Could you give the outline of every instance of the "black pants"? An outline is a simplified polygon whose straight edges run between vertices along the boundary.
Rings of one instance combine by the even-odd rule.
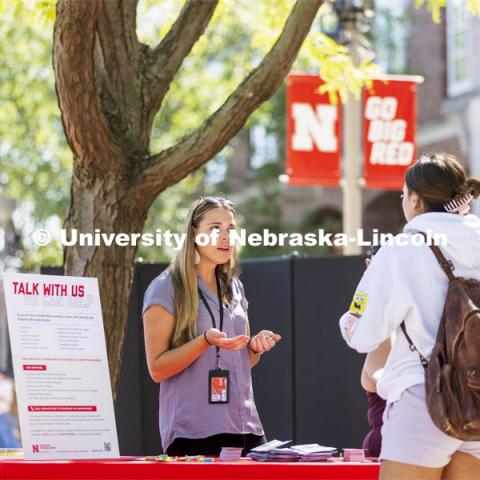
[[[166,453],[170,456],[201,455],[219,455],[222,447],[242,447],[242,456],[244,456],[253,448],[267,442],[265,436],[260,436],[252,434],[220,434],[201,439],[176,438],[167,449]]]

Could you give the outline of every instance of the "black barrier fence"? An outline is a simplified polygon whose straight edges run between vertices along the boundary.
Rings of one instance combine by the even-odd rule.
[[[319,443],[343,448],[359,447],[368,429],[366,419],[366,396],[360,385],[360,375],[364,357],[348,348],[341,337],[338,324],[341,314],[347,309],[364,268],[364,259],[359,256],[331,257],[292,257],[244,260],[241,264],[242,278],[249,304],[249,317],[252,333],[265,329],[272,329],[284,337],[274,350],[263,356],[261,361],[252,371],[255,400],[268,439],[292,440],[297,443]],[[141,313],[144,293],[150,282],[165,268],[166,264],[136,264],[134,279],[130,300],[128,322],[118,394],[115,407],[121,455],[153,455],[161,451],[158,423],[158,386],[150,379],[146,364]],[[41,272],[47,274],[59,274],[61,269],[46,267]]]

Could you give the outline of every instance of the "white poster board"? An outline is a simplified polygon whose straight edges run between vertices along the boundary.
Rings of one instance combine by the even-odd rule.
[[[86,459],[119,457],[119,452],[100,300],[97,279],[93,278],[11,273],[3,273],[3,280],[16,387],[22,441],[25,459]]]

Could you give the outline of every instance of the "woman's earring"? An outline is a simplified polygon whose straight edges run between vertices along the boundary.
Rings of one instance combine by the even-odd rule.
[[[200,262],[200,256],[198,250],[195,249],[195,253],[194,260],[195,265],[198,265]]]
[[[230,268],[233,269],[235,265],[235,260],[233,255],[231,255],[230,260]]]

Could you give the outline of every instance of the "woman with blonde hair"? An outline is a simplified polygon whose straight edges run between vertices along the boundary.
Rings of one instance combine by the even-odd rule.
[[[160,404],[159,423],[163,448],[170,455],[218,455],[222,447],[241,447],[244,453],[265,442],[264,431],[254,402],[250,369],[258,363],[261,354],[272,349],[282,337],[266,329],[251,337],[247,313],[248,305],[242,284],[238,277],[238,256],[236,248],[230,241],[230,232],[236,228],[235,212],[232,202],[218,197],[203,197],[194,202],[188,214],[185,241],[168,268],[152,281],[145,293],[143,311],[147,364],[152,379],[160,385]],[[211,239],[205,246],[201,239]]]

